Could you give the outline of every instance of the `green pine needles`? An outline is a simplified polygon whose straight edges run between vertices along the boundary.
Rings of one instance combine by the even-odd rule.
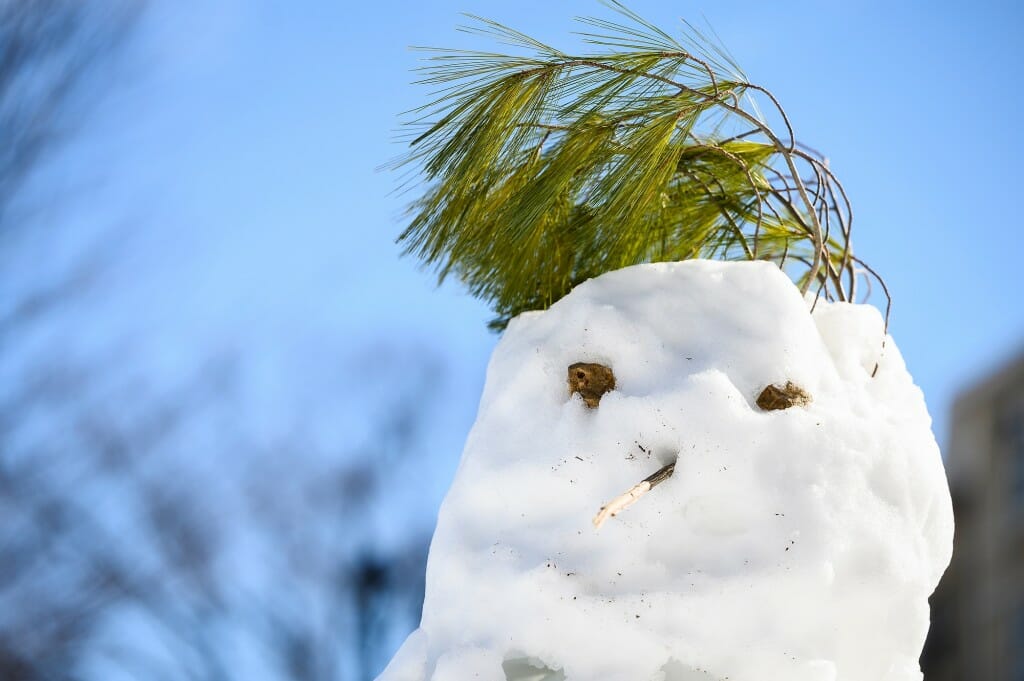
[[[411,222],[398,241],[436,270],[441,280],[454,274],[475,294],[491,303],[499,316],[491,324],[499,330],[519,312],[547,308],[581,282],[605,272],[638,263],[703,258],[774,261],[806,292],[852,302],[860,279],[878,276],[854,255],[850,239],[852,212],[847,195],[822,156],[796,142],[788,117],[768,89],[749,83],[728,54],[687,23],[679,41],[611,0],[623,23],[583,17],[583,38],[595,52],[569,55],[495,22],[475,17],[473,31],[518,48],[522,55],[433,49],[420,82],[435,87],[434,100],[411,113],[411,150],[396,165],[411,166],[427,180],[424,194],[411,205]]]

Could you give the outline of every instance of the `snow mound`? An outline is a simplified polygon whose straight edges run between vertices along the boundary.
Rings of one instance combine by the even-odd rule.
[[[493,354],[478,414],[452,487],[442,507],[430,552],[423,619],[379,681],[542,681],[897,681],[921,679],[918,659],[929,625],[928,599],[950,559],[953,526],[950,496],[926,406],[891,338],[883,340],[883,320],[872,306],[818,303],[814,313],[787,277],[772,264],[691,261],[634,266],[589,280],[548,310],[515,318]],[[592,410],[567,389],[567,367],[579,361],[611,366],[617,383]],[[601,506],[673,460],[675,474],[597,530],[590,521]],[[789,381],[811,394],[811,404],[770,412],[755,406],[761,389]]]

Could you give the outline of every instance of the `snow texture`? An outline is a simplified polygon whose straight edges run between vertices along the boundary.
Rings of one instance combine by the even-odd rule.
[[[918,660],[929,624],[928,599],[950,559],[953,527],[950,495],[922,393],[913,383],[875,307],[819,302],[813,313],[790,280],[772,264],[691,261],[634,266],[583,283],[548,311],[524,314],[512,322],[492,357],[479,413],[439,518],[430,553],[423,619],[378,681],[554,681],[906,681],[921,679]],[[566,367],[579,360],[611,366],[618,384],[593,410],[567,391]],[[598,508],[675,458],[675,474],[599,529],[590,523]],[[762,412],[754,403],[764,386],[792,381],[813,396],[809,406]]]

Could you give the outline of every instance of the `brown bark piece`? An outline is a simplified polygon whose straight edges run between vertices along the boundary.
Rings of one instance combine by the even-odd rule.
[[[787,409],[793,406],[807,406],[812,400],[811,395],[802,388],[791,381],[787,381],[785,386],[769,385],[761,392],[756,401],[757,406],[766,411]]]
[[[596,408],[602,396],[615,388],[615,378],[611,368],[600,364],[578,362],[568,366],[568,384],[570,396],[577,393],[581,395],[586,405],[590,408]]]

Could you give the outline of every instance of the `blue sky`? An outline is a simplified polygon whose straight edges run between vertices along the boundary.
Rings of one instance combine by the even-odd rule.
[[[346,456],[374,456],[372,418],[389,393],[409,388],[403,377],[417,357],[442,363],[445,378],[425,406],[429,424],[423,451],[393,477],[397,502],[357,523],[369,536],[396,544],[431,527],[473,421],[495,335],[485,329],[491,312],[452,283],[441,288],[393,243],[403,226],[396,176],[376,169],[403,151],[394,141],[399,113],[425,102],[427,91],[411,84],[419,56],[408,46],[490,46],[455,31],[462,10],[491,17],[560,46],[572,45],[573,15],[609,13],[597,1],[438,0],[430,3],[242,0],[154,0],[126,61],[93,84],[103,102],[77,125],[78,133],[37,179],[33,219],[19,239],[0,240],[0,301],[9,305],[18,282],[44,281],[97,252],[109,269],[95,286],[33,332],[35,342],[12,344],[47,361],[78,358],[116,380],[98,395],[113,415],[130,414],[151,395],[170,394],[218,357],[230,357],[236,384],[227,399],[236,401],[192,426],[167,448],[169,483],[196,484],[209,511],[230,515],[230,476],[246,472],[245,452],[223,450],[241,432],[253,458],[308,451],[334,460],[271,460],[274,493],[300,495],[305,488],[285,481],[319,475]],[[668,2],[632,0],[632,8],[665,28],[705,16],[752,80],[770,88],[783,103],[802,141],[825,152],[854,202],[856,251],[886,277],[895,299],[891,330],[929,404],[940,443],[947,439],[948,411],[954,393],[1024,346],[1017,160],[1024,156],[1017,118],[1022,106],[1021,10],[1011,2]],[[242,552],[231,581],[272,574],[240,536]],[[9,352],[0,363],[0,380],[12,374]],[[101,497],[108,506],[122,503],[114,494]],[[51,435],[54,423],[33,424]]]
[[[109,79],[113,93],[91,117],[82,136],[47,174],[71,200],[62,211],[54,208],[52,238],[20,251],[21,267],[60,266],[104,230],[116,229],[113,274],[87,308],[69,311],[50,331],[54,339],[74,334],[77,349],[119,353],[145,380],[172,383],[211,352],[228,349],[242,355],[250,412],[268,428],[308,409],[311,383],[323,394],[337,391],[340,410],[357,401],[366,375],[346,377],[341,368],[375,343],[436,348],[451,373],[434,408],[433,456],[420,481],[424,507],[433,508],[445,490],[473,417],[495,337],[485,329],[490,312],[454,284],[440,288],[395,246],[404,200],[393,193],[397,177],[375,169],[402,151],[394,141],[398,113],[424,102],[428,92],[410,84],[419,57],[408,45],[487,46],[455,31],[462,10],[491,17],[558,45],[574,45],[572,16],[610,13],[598,3],[466,0],[290,3],[230,0],[213,5],[190,0],[156,5],[147,17],[131,62]],[[1020,10],[1011,2],[676,2],[633,0],[630,7],[665,28],[705,16],[751,79],[770,88],[784,104],[801,140],[825,152],[854,202],[856,251],[886,277],[895,299],[891,330],[928,401],[942,443],[954,392],[1024,344],[1024,308],[1019,299],[1021,246],[1016,160],[1024,156],[1017,118],[1021,103]]]

